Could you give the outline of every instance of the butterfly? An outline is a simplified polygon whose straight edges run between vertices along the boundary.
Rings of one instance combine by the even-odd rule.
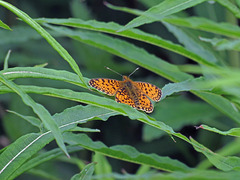
[[[125,76],[121,75],[124,79],[121,81],[113,79],[101,78],[92,79],[89,81],[89,85],[94,88],[108,95],[113,96],[115,95],[115,101],[119,103],[122,103],[127,104],[138,110],[141,110],[147,112],[145,113],[150,113],[153,111],[154,107],[150,99],[157,102],[160,101],[161,96],[162,94],[161,89],[156,86],[149,83],[143,82],[137,82],[133,81],[129,78],[138,68],[128,76]],[[120,73],[115,72],[118,74]]]

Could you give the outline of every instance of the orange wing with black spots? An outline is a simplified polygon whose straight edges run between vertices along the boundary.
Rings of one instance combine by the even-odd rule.
[[[154,108],[149,98],[150,98],[155,101],[159,101],[161,97],[162,93],[160,89],[156,86],[149,83],[141,82],[136,82],[132,81],[129,77],[125,76],[123,76],[123,81],[117,81],[119,80],[101,78],[93,79],[90,80],[89,83],[90,86],[111,96],[112,96],[116,95],[115,99],[117,102],[127,104],[131,106],[136,109],[144,111],[148,113],[152,112]]]
[[[136,106],[134,101],[129,93],[125,87],[124,87],[120,89],[119,89],[116,94],[115,99],[116,102],[121,103],[127,104],[133,107],[134,108],[136,108]]]
[[[149,99],[141,90],[137,89],[135,90],[138,98],[137,103],[137,109],[140,110],[144,111],[148,113],[151,113],[152,112],[154,108],[153,105]]]
[[[136,89],[132,92],[128,92],[128,90],[124,87],[117,91],[115,99],[117,102],[127,104],[139,110],[146,111],[144,112],[151,113],[153,110],[153,106],[151,102],[147,96],[142,92],[138,89]]]
[[[133,82],[133,84],[137,87],[145,94],[150,98],[155,101],[160,101],[160,99],[162,95],[161,89],[156,86],[149,83],[141,82]]]
[[[89,81],[89,85],[94,88],[96,88],[96,89],[105,93],[111,96],[114,96],[119,89],[121,85],[120,81],[112,79],[100,78],[95,78],[97,79],[92,79]]]

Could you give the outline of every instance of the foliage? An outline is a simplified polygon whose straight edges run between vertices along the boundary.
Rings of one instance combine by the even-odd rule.
[[[104,2],[101,7],[107,14],[124,15],[123,19],[138,16],[125,25],[120,25],[114,18],[107,22],[93,19],[101,19],[101,15],[91,13],[91,1],[85,3],[74,0],[69,3],[73,18],[31,18],[27,13],[27,6],[22,6],[25,11],[16,6],[0,0],[0,7],[19,18],[12,27],[3,17],[0,21],[0,50],[2,69],[0,73],[0,103],[1,111],[8,109],[6,113],[1,113],[2,127],[1,137],[6,137],[11,143],[4,145],[0,137],[0,145],[5,146],[0,151],[0,179],[30,179],[34,176],[44,179],[184,179],[231,179],[240,177],[239,139],[240,110],[239,53],[239,46],[240,29],[237,24],[240,12],[238,4],[227,0],[206,1],[202,0],[164,0],[157,3],[153,0],[147,1],[142,0],[133,8],[127,8],[126,4],[117,6]],[[102,67],[107,66],[121,73],[131,73],[135,66],[142,67],[133,75],[133,79],[152,83],[162,88],[163,95],[160,102],[155,104],[154,112],[150,114],[138,111],[127,105],[118,103],[112,98],[92,89],[88,85],[89,78],[115,76]],[[63,171],[52,165],[57,164]],[[149,10],[139,10],[144,8]]]

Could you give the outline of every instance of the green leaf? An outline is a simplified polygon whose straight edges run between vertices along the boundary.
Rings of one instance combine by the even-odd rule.
[[[198,95],[200,97],[214,107],[220,111],[224,114],[230,117],[236,122],[239,124],[240,122],[240,114],[237,109],[233,106],[232,102],[225,98],[220,95],[209,92],[200,92],[194,91],[194,94]]]
[[[225,22],[216,22],[209,19],[204,18],[200,17],[192,17],[194,16],[188,17],[180,17],[173,15],[171,15],[159,20],[161,22],[166,22],[174,25],[186,27],[194,29],[201,30],[231,37],[235,37],[239,38],[240,36],[240,28],[236,25]],[[115,6],[108,3],[107,2],[107,6],[112,9],[121,11],[140,16],[144,14],[144,12],[140,10],[137,10],[124,7]]]
[[[65,145],[64,145],[62,136],[59,129],[57,125],[53,119],[50,113],[41,105],[37,103],[28,95],[19,87],[14,83],[13,82],[8,80],[1,74],[0,75],[0,81],[8,87],[10,88],[20,96],[25,104],[33,109],[33,110],[38,116],[41,120],[46,128],[52,132],[55,138],[57,143],[59,146],[67,156],[69,156],[66,149]]]
[[[162,157],[155,154],[146,154],[138,152],[136,149],[131,146],[125,145],[118,145],[110,147],[108,147],[101,142],[93,142],[87,135],[83,134],[78,134],[66,133],[65,132],[64,137],[66,141],[67,142],[72,145],[80,145],[80,146],[92,151],[98,152],[106,156],[112,157],[134,163],[148,165],[152,167],[166,171],[182,171],[187,172],[191,169],[184,164],[176,160],[171,159],[168,157]]]
[[[166,49],[184,56],[188,58],[201,64],[203,64],[209,66],[215,66],[214,64],[206,60],[194,53],[177,44],[175,44],[168,40],[165,40],[158,36],[147,33],[144,32],[137,29],[130,29],[126,31],[121,32],[117,32],[117,30],[123,27],[113,22],[108,23],[91,20],[89,21],[84,21],[80,19],[68,18],[70,19],[58,19],[43,18],[35,20],[40,23],[48,23],[62,25],[79,28],[97,31],[104,32],[117,35],[120,36],[126,37],[137,40],[147,43]]]
[[[1,71],[4,76],[8,79],[25,78],[44,78],[48,79],[57,80],[74,84],[78,86],[85,87],[84,83],[82,83],[77,75],[68,71],[51,69],[38,67],[16,67],[14,68],[9,68],[5,70]],[[84,78],[84,82],[88,82],[89,80],[90,79]]]
[[[199,86],[198,84],[201,83],[205,82],[203,78],[201,77],[199,78],[191,79],[177,83],[170,83],[165,85],[162,89],[162,94],[161,100],[162,100],[168,96],[172,95],[173,93],[185,91],[198,90],[209,90],[209,88]]]
[[[222,147],[222,148],[217,151],[217,153],[223,156],[230,156],[235,155],[239,153],[240,145],[240,139],[238,138],[235,139]],[[202,161],[198,164],[197,168],[200,169],[206,169],[211,167],[213,165],[207,160],[209,159],[207,159]]]
[[[0,20],[0,27],[1,27],[8,30],[13,30],[11,28]]]
[[[164,18],[163,21],[174,25],[181,26],[193,29],[202,30],[204,31],[213,33],[226,36],[228,37],[239,38],[240,36],[240,30],[239,26],[224,22],[215,22],[209,19],[198,17],[192,17],[182,18],[174,16],[166,18]]]
[[[215,38],[211,39],[207,38],[201,38],[203,37],[199,38],[203,41],[211,43],[216,49],[220,51],[225,50],[231,50],[240,51],[240,40],[236,39],[238,40],[231,40],[223,39]]]
[[[222,114],[209,105],[203,102],[201,102],[195,101],[194,103],[191,101],[179,96],[180,97],[168,98],[167,98],[159,104],[158,103],[155,107],[154,113],[155,114],[151,115],[159,121],[163,121],[164,122],[171,127],[176,131],[178,131],[185,126],[193,126],[198,125],[201,123],[209,123],[209,121],[218,117]],[[159,138],[166,134],[162,131],[159,131],[159,130],[153,127],[146,125],[144,125],[143,132],[143,139],[146,141],[150,141],[154,139]]]
[[[94,171],[94,167],[96,163],[92,162],[94,163],[91,163],[85,166],[79,174],[74,175],[71,179],[72,180],[91,180],[92,178],[93,173]]]
[[[37,133],[32,133],[23,136],[18,139],[13,143],[7,147],[5,151],[0,155],[0,162],[1,160],[0,167],[0,179],[8,179],[15,170],[16,170],[34,154],[42,148],[53,139],[53,135],[50,140],[47,141],[47,139],[41,137],[43,136]],[[37,144],[33,142],[38,141]]]
[[[3,67],[4,70],[8,68],[8,61],[10,56],[11,50],[9,50],[5,58],[4,63],[4,69]]]
[[[8,9],[14,13],[25,22],[38,32],[42,37],[46,39],[51,46],[67,61],[72,68],[78,75],[81,81],[84,83],[83,77],[77,64],[74,60],[69,54],[54,38],[46,31],[36,22],[25,13],[12,5],[4,1],[0,1],[0,5]]]
[[[137,175],[136,180],[140,179],[143,180],[149,179],[150,180],[214,180],[212,179],[219,180],[228,180],[239,179],[240,177],[240,176],[239,172],[232,171],[230,172],[225,172],[213,170],[199,170],[195,169],[194,171],[190,172],[180,172],[164,173],[160,172],[160,173],[151,173],[143,174],[142,176],[138,176]],[[133,177],[128,177],[129,175],[120,175],[115,178],[122,179],[127,179],[127,178],[131,179]]]
[[[119,31],[123,31],[127,30],[131,28],[137,27],[141,25],[149,23],[163,19],[165,17],[175,13],[194,6],[201,3],[205,1],[206,0],[166,0],[161,3],[153,7],[146,11],[140,16],[136,18],[131,21],[124,27],[119,30]]]
[[[72,133],[73,131],[76,132],[100,132],[100,130],[98,129],[85,128],[79,127],[75,127],[71,129]]]
[[[226,8],[231,12],[238,18],[240,18],[240,11],[238,7],[230,1],[228,0],[214,0],[216,1],[220,4]]]
[[[166,62],[159,64],[160,59],[156,59],[156,57],[148,55],[143,51],[138,49],[137,50],[135,46],[129,45],[125,42],[107,37],[103,35],[88,33],[76,33],[69,30],[63,31],[73,38],[82,42],[84,42],[105,50],[119,56],[127,59],[154,72],[175,82],[182,81],[193,78],[187,74],[179,73],[175,73],[179,71],[175,69],[175,66],[173,70],[173,65],[169,66]],[[219,61],[219,58],[215,56],[215,54],[206,47],[202,47],[201,43],[197,42],[196,43],[196,39],[191,39],[187,34],[182,31],[181,32],[177,29],[175,29],[177,35],[180,39],[180,41],[183,41],[191,50],[196,51],[197,54],[202,55],[211,62],[212,61],[216,62]],[[235,115],[227,111],[219,105],[223,101],[227,100],[219,95],[213,94],[213,97],[208,96],[208,99],[203,98],[216,108],[239,123],[240,121],[240,117],[239,113],[234,113]],[[205,96],[201,92],[191,91],[196,95],[200,97]],[[229,109],[232,108],[231,112],[235,111],[232,106],[229,105],[230,102],[223,106],[228,106],[228,110]],[[125,50],[127,49],[131,49],[131,52]],[[63,29],[55,29],[60,31]],[[193,47],[199,47],[194,49]],[[216,97],[219,99],[216,101]],[[154,66],[151,65],[154,64]]]
[[[174,34],[174,35],[178,40],[180,42],[190,51],[191,51],[207,60],[207,61],[215,63],[217,63],[221,62],[221,59],[219,55],[217,54],[212,50],[206,44],[199,40],[198,36],[200,35],[194,32],[187,29],[183,29],[164,22],[163,24],[167,27],[168,30]]]
[[[150,167],[146,165],[143,165],[139,167],[136,173],[136,175],[141,175],[145,173],[149,172],[149,171],[151,167]]]
[[[18,113],[14,111],[8,110],[7,111],[7,112],[12,113],[18,116],[32,124],[34,126],[39,128],[41,124],[41,122],[38,118],[31,116],[25,116]]]
[[[203,124],[204,125],[201,125],[197,128],[199,128],[210,131],[223,135],[227,135],[231,136],[240,137],[240,128],[233,128],[227,131],[222,131],[215,128],[213,128]]]
[[[192,144],[195,150],[204,154],[213,165],[219,169],[223,171],[228,171],[235,170],[240,171],[240,158],[235,156],[229,157],[224,157],[220,155],[213,152],[197,142],[193,139],[191,137],[190,141],[191,140],[193,144]]]
[[[54,139],[54,135],[49,131],[42,134],[38,133],[33,133],[22,136],[6,148],[4,152],[0,156],[0,179],[7,179],[21,166],[34,155],[46,145]],[[97,117],[99,119],[105,120],[109,117],[116,114],[111,111],[104,109],[92,106],[78,106],[67,109],[61,113],[53,115],[53,117],[56,122],[61,130],[62,131],[66,131],[70,130],[75,127],[79,123],[85,123],[90,120]]]
[[[95,171],[95,175],[105,175],[110,174],[112,173],[112,169],[111,166],[107,160],[107,158],[101,154],[97,152],[93,155],[92,161],[95,162],[96,162]],[[113,178],[104,178],[107,180],[113,180]]]
[[[14,179],[23,173],[32,169],[43,163],[56,158],[62,155],[64,155],[62,151],[58,148],[52,150],[38,154],[31,159],[25,163],[14,172],[9,178],[10,179]],[[68,146],[67,149],[68,152],[70,153],[79,151],[83,149],[84,148],[73,146]]]
[[[183,73],[179,70],[177,66],[171,64],[166,62],[159,58],[149,53],[143,49],[137,47],[125,41],[119,39],[115,39],[106,35],[97,33],[90,32],[86,32],[74,31],[67,28],[60,27],[56,27],[48,25],[49,28],[72,38],[78,41],[86,43],[114,54],[118,56],[126,59],[136,64],[152,71],[152,72],[156,72],[164,77],[165,77],[174,81],[186,80],[192,77],[190,75]]]

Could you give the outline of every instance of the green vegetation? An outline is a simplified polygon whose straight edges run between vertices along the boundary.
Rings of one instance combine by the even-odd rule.
[[[81,2],[77,0],[53,2],[31,2],[26,0],[14,5],[0,0],[0,9],[10,17],[16,15],[13,23],[0,12],[0,57],[2,68],[0,72],[0,110],[1,114],[0,137],[0,180],[17,179],[108,179],[157,179],[240,179],[240,145],[238,137],[240,136],[240,71],[239,48],[240,29],[238,25],[240,14],[240,1],[220,0],[211,1],[201,0],[164,0],[157,2],[153,0],[139,0],[134,5],[124,4],[113,5],[106,2],[102,3],[94,1]],[[137,67],[141,68],[131,76],[132,80],[148,82],[156,85],[162,89],[163,95],[160,102],[154,104],[154,111],[150,115],[126,105],[117,103],[114,99],[88,86],[88,80],[100,77],[117,79],[122,78],[103,67],[107,66],[122,74],[129,74]],[[63,12],[68,4],[71,15],[63,15],[64,18],[57,18],[49,7],[63,7]],[[41,18],[40,8],[45,6],[44,13],[53,18]],[[119,25],[122,21],[127,25]]]

